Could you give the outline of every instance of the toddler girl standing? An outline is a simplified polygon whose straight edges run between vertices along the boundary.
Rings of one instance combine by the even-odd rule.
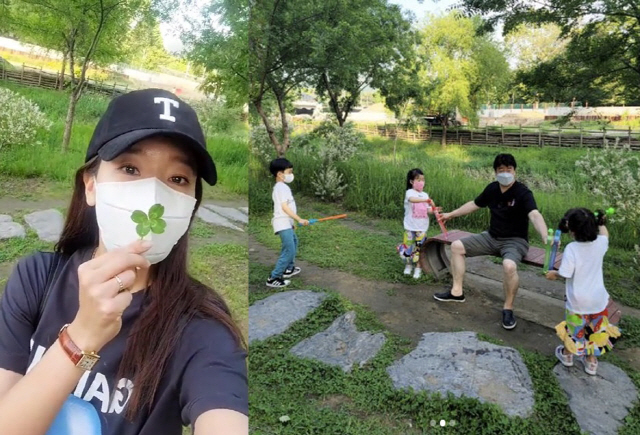
[[[405,264],[404,274],[409,275],[413,272],[413,277],[418,280],[421,275],[421,267],[418,265],[420,248],[425,239],[429,224],[429,219],[428,214],[432,209],[427,203],[429,200],[429,195],[423,191],[425,182],[424,174],[420,169],[416,168],[409,171],[407,175],[404,205],[405,212],[404,217],[404,239],[402,244],[397,247],[398,251]]]
[[[605,226],[605,212],[598,211],[597,216],[586,208],[576,208],[568,211],[560,222],[559,229],[565,233],[569,233],[576,240],[567,245],[563,254],[561,265],[558,271],[549,271],[545,276],[553,281],[559,276],[566,279],[566,312],[565,321],[556,326],[556,333],[564,343],[556,348],[556,356],[564,366],[572,367],[575,354],[584,366],[585,372],[591,375],[596,375],[598,362],[597,357],[612,349],[613,344],[620,335],[618,328],[609,322],[607,308],[610,297],[603,283],[603,259],[609,245],[608,232]]]

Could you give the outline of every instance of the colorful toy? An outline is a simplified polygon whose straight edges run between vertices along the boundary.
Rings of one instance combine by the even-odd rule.
[[[545,252],[545,257],[543,265],[543,273],[547,274],[546,273],[549,271],[549,262],[554,233],[553,229],[549,229],[548,231],[547,242]]]
[[[561,237],[561,230],[557,229],[555,232],[552,246],[548,266],[547,264],[548,269],[546,270],[554,270],[554,267],[560,241]]]
[[[614,214],[615,212],[615,210],[612,206],[605,211],[605,215],[608,217]],[[597,211],[593,214],[595,214],[596,220],[599,216],[599,214]]]
[[[317,219],[310,219],[309,221],[309,225],[311,225],[316,223],[325,221],[330,220],[346,218],[348,214],[340,214],[342,215],[338,215]],[[298,223],[298,226],[302,226],[302,224]]]
[[[427,202],[432,208],[432,209],[441,229],[442,233],[445,235],[445,239],[447,239],[448,235],[447,229],[446,228],[439,208],[436,207],[435,204],[432,199],[428,199]]]

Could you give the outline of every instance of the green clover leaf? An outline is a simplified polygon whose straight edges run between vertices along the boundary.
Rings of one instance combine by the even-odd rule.
[[[132,221],[137,224],[136,229],[137,234],[139,235],[141,239],[151,232],[158,234],[162,234],[166,228],[166,223],[162,218],[164,211],[164,207],[160,204],[154,204],[149,210],[148,214],[140,210],[136,210],[132,213],[131,218]]]

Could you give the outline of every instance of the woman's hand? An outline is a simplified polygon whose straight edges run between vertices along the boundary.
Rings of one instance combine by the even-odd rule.
[[[149,261],[141,255],[151,247],[150,243],[138,240],[126,247],[111,251],[80,265],[78,269],[79,289],[79,309],[75,318],[68,328],[69,335],[80,349],[88,351],[98,351],[118,334],[122,325],[121,316],[132,300],[132,295],[130,291],[119,292],[121,287],[116,276],[120,279],[123,288],[127,289],[134,283],[136,276],[136,268],[146,268],[151,267]]]

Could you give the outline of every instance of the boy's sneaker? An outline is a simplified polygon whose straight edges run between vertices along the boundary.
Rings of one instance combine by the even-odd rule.
[[[517,323],[512,310],[503,309],[502,314],[502,325],[504,329],[510,330],[515,328]]]
[[[300,273],[301,272],[301,268],[299,267],[295,267],[292,269],[287,269],[283,274],[283,278],[287,279],[292,277]]]
[[[421,276],[422,269],[418,266],[416,266],[414,270],[413,277],[415,279],[419,279]]]
[[[434,294],[434,299],[435,299],[442,302],[465,302],[465,298],[464,293],[460,296],[456,296],[452,295],[450,290],[448,291]]]
[[[411,264],[407,264],[404,270],[404,275],[411,275],[412,270],[413,266]]]
[[[280,288],[288,286],[291,282],[289,280],[285,280],[281,278],[269,278],[266,283],[267,286],[273,288]]]

